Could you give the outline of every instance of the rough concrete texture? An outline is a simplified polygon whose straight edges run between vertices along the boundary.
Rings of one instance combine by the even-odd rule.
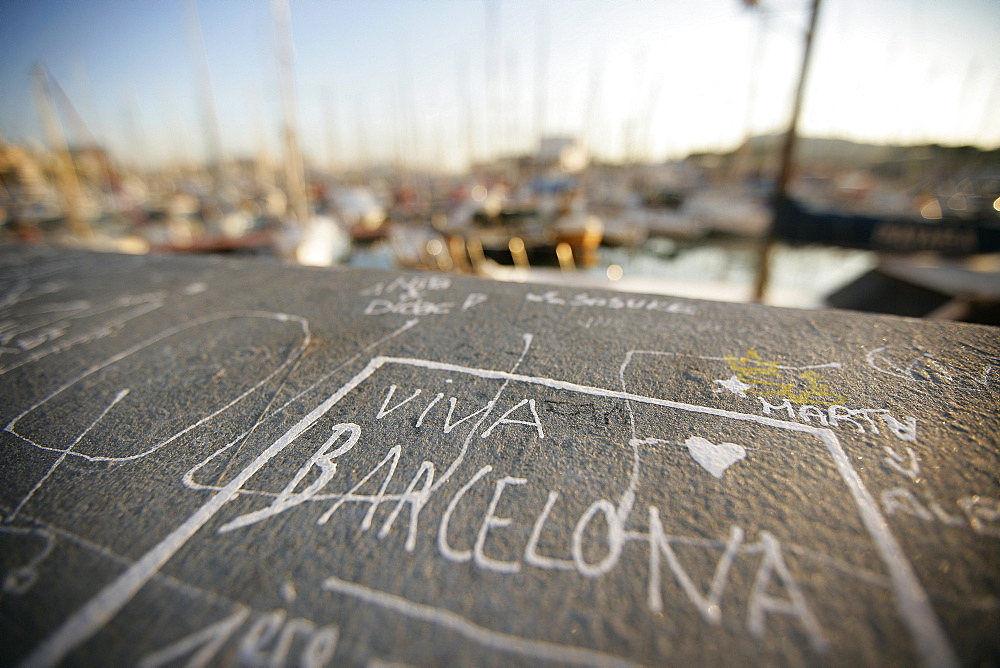
[[[0,663],[112,664],[499,665],[512,664],[991,664],[1000,658],[1000,492],[998,458],[1000,337],[994,328],[833,312],[811,312],[484,281],[450,275],[302,269],[248,260],[119,256],[6,248],[0,255],[0,577]]]

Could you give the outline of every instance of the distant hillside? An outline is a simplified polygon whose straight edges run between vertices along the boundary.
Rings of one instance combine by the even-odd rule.
[[[985,175],[1000,176],[1000,149],[983,150],[972,146],[945,146],[934,144],[910,146],[874,145],[833,138],[804,137],[799,139],[796,149],[795,162],[800,169],[825,170],[864,169],[890,177],[905,177],[919,172],[941,177],[949,173],[956,176]],[[777,162],[783,137],[779,135],[764,135],[751,138],[747,143],[732,152],[719,155],[724,169],[731,169],[738,163],[750,171],[771,172],[777,169]]]

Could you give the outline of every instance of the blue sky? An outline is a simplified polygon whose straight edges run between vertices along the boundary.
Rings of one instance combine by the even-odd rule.
[[[744,133],[774,131],[786,121],[807,12],[808,0],[761,0],[767,11],[765,22],[734,0],[403,0],[391,1],[291,0],[291,26],[299,116],[305,151],[316,162],[341,166],[380,160],[463,168],[468,159],[531,148],[539,132],[578,134],[601,157],[658,159],[737,143]],[[989,0],[824,0],[802,125],[805,133],[883,142],[1000,143],[1000,3]],[[34,62],[44,63],[96,138],[121,156],[145,164],[202,158],[205,151],[185,0],[0,1],[0,134],[12,141],[42,140],[29,76]],[[280,120],[274,29],[270,4],[253,0],[196,1],[225,154],[278,153]]]

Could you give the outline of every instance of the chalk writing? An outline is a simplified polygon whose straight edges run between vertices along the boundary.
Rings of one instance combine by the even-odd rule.
[[[487,301],[488,297],[487,295],[483,293],[474,292],[468,294],[462,305],[461,310],[466,311]]]
[[[820,375],[812,369],[799,371],[794,381],[785,380],[777,361],[764,361],[755,350],[749,349],[745,355],[739,358],[727,355],[723,357],[735,374],[726,381],[715,381],[730,391],[744,397],[746,391],[752,391],[761,396],[784,398],[798,403],[835,404],[842,402],[846,398],[830,390],[828,386],[820,382]]]
[[[407,299],[395,302],[384,299],[373,299],[363,310],[364,315],[372,315],[395,314],[421,316],[449,314],[454,306],[454,302],[432,302],[417,298],[413,300]]]
[[[340,630],[334,625],[319,627],[312,621],[299,617],[288,619],[287,611],[280,609],[258,615],[251,621],[251,610],[239,605],[230,616],[143,657],[138,664],[144,668],[155,668],[172,664],[187,657],[186,665],[199,667],[212,664],[226,645],[241,627],[245,629],[237,640],[237,660],[242,665],[279,666],[292,665],[316,668],[328,665],[335,654]],[[292,652],[297,645],[300,649],[296,656]]]
[[[896,419],[885,409],[851,409],[838,405],[831,405],[824,408],[804,403],[796,408],[787,398],[777,405],[771,403],[762,397],[758,397],[764,416],[783,410],[789,420],[797,419],[805,423],[815,422],[822,426],[831,426],[837,428],[844,426],[852,428],[860,433],[880,434],[875,417],[881,418],[891,433],[901,440],[911,442],[917,440],[917,420],[909,415],[901,421]]]
[[[943,505],[924,488],[919,496],[911,488],[902,486],[882,491],[881,500],[887,515],[903,514],[927,522],[936,522],[953,527],[965,527],[984,535],[1000,536],[1000,500],[986,498],[975,495],[963,497],[954,502],[964,511],[964,517],[947,511]],[[906,446],[904,455],[887,446],[882,447],[887,456],[882,459],[888,467],[906,478],[912,483],[920,482],[921,467],[918,455],[912,447]],[[902,440],[916,440],[907,437]]]
[[[101,304],[80,300],[58,304],[49,304],[26,312],[21,311],[16,315],[0,311],[0,375],[53,354],[65,351],[83,343],[109,336],[115,328],[161,307],[164,303],[164,294],[157,292],[146,294],[120,297]],[[52,286],[52,291],[62,290],[65,285]]]
[[[753,351],[749,351],[747,356],[741,360],[726,356],[721,358],[711,356],[691,355],[662,351],[633,350],[628,353],[624,362],[620,368],[619,375],[623,389],[626,388],[625,372],[636,355],[646,355],[676,357],[684,357],[708,360],[719,360],[726,361],[732,370],[732,363],[755,362]],[[892,559],[885,550],[889,549],[896,550],[896,547],[888,548],[890,544],[894,543],[894,539],[888,536],[879,536],[872,522],[877,521],[869,512],[874,505],[874,501],[867,491],[857,491],[855,495],[869,531],[875,538],[884,559]],[[762,369],[755,369],[751,364],[749,371],[756,371],[761,370],[770,375],[777,369],[784,369],[800,371],[827,368],[840,368],[840,363],[830,363],[793,367],[771,363],[765,363]],[[950,649],[943,646],[937,646],[937,641],[924,645],[920,648],[925,658],[931,654],[936,654],[941,661],[948,663],[955,663]],[[817,627],[807,617],[803,617],[803,623],[814,631],[809,633],[815,648],[826,645],[821,635],[816,634]],[[929,631],[933,625],[915,618],[906,620],[911,629],[920,627]],[[816,429],[832,437],[833,433],[826,426],[814,427],[803,426],[803,428]],[[636,423],[631,400],[627,404],[629,408],[630,419],[634,431]],[[898,576],[909,571],[909,565],[898,564],[900,571],[895,571],[895,575]],[[834,458],[839,462],[846,462],[846,458],[842,460],[842,450],[834,454]],[[753,380],[754,373],[746,376],[748,381]],[[828,389],[820,386],[820,391],[826,394]],[[849,482],[853,490],[859,490],[860,488]],[[843,475],[844,464],[838,464]],[[719,413],[726,412],[719,409],[712,409]],[[915,435],[915,421],[911,426]],[[791,603],[791,609],[795,609],[797,604]],[[859,500],[859,496],[865,498],[863,502]],[[889,570],[894,570],[897,566],[892,566]],[[906,574],[905,579],[909,580],[910,576]],[[740,380],[738,373],[735,380]],[[908,437],[912,434],[903,434]],[[938,634],[937,630],[931,633]],[[746,389],[741,388],[745,394]],[[761,419],[769,419],[767,416]],[[857,474],[851,474],[850,478]],[[790,606],[784,606],[787,610]],[[948,641],[942,639],[945,644]],[[739,371],[744,371],[741,367]]]
[[[1000,536],[1000,505],[996,500],[973,496],[963,497],[954,502],[963,512],[965,516],[948,512],[942,504],[925,492],[924,496],[931,497],[925,500],[906,487],[896,487],[882,492],[881,499],[887,515],[892,516],[900,513],[928,522],[937,522],[948,526],[970,528],[978,534]]]
[[[887,446],[882,446],[888,456],[883,461],[892,468],[914,481],[918,479],[920,472],[919,461],[913,449],[907,446],[906,449],[907,457],[905,458],[893,449]]]
[[[583,329],[600,328],[611,328],[619,326],[621,324],[620,320],[608,317],[591,317],[577,322]]]
[[[970,525],[977,533],[990,536],[1000,537],[1000,499],[984,497],[977,495],[961,498],[958,503],[968,517]]]
[[[592,296],[585,293],[577,293],[569,297],[563,297],[559,291],[553,290],[541,294],[527,293],[524,298],[530,302],[558,305],[608,308],[618,310],[640,310],[693,315],[695,311],[693,306],[685,303],[646,297],[616,297]]]
[[[592,502],[576,522],[567,559],[558,555],[547,555],[547,559],[560,559],[552,562],[532,557],[533,566],[552,566],[563,571],[571,562],[577,572],[586,577],[599,577],[617,566],[625,544],[637,540],[649,542],[654,538],[660,553],[662,540],[651,528],[652,533],[625,529],[631,503],[627,492],[620,506],[602,498]],[[776,542],[762,534],[758,552],[764,554],[756,581],[756,594],[750,593],[746,627],[754,634],[765,633],[767,615],[786,614],[796,618],[818,652],[826,647],[825,639],[816,619],[779,554]],[[508,475],[502,476],[494,483],[494,492],[484,514],[472,548],[457,548],[449,537],[449,526],[445,519],[451,519],[464,494],[491,472],[489,468],[479,470],[449,501],[448,510],[439,525],[438,534],[442,557],[470,561],[478,567],[500,573],[515,573],[529,561],[497,557],[488,553],[488,542],[491,532],[510,528],[510,518],[498,515],[497,508],[505,491],[512,486],[526,486],[527,479]],[[308,423],[302,423],[271,448],[288,443],[345,394],[386,364],[401,364],[455,373],[467,373],[484,378],[502,379],[604,396],[618,397],[646,403],[698,411],[705,410],[674,402],[587,387],[550,379],[521,376],[507,372],[468,369],[449,364],[399,358],[375,358],[355,379],[312,413]],[[421,465],[403,494],[393,499],[396,503],[389,519],[393,520],[406,502],[411,504],[411,532],[421,509],[426,506],[426,496],[420,502],[411,496],[419,492],[417,480],[430,481],[429,467]],[[603,536],[609,549],[600,557],[587,556],[583,545],[597,517],[602,518]],[[377,412],[385,417],[418,399],[420,394],[414,391],[393,402],[394,391],[390,385]],[[758,420],[764,423],[794,425],[795,430],[811,430],[815,428],[795,423],[780,423],[769,418],[719,411],[715,411],[746,420]],[[356,494],[356,490],[340,498],[365,501],[374,508],[390,498]],[[893,561],[896,551],[884,553],[896,576],[906,579],[906,567]],[[768,593],[773,580],[783,583],[785,597],[779,599]],[[541,425],[537,420],[512,422],[532,429],[541,437]],[[532,535],[544,534],[546,520],[537,519],[530,524],[537,529]],[[824,442],[833,443],[831,432],[821,429],[814,431]],[[391,449],[380,465],[397,461],[399,451]],[[547,493],[546,518],[559,499]],[[537,555],[536,541],[525,545],[524,553]],[[425,416],[426,406],[415,406],[413,413]],[[316,464],[322,460],[323,452],[317,452],[310,461]],[[878,534],[881,521],[870,524],[870,530]],[[900,596],[908,598],[909,585],[899,591]],[[433,493],[434,487],[424,484],[422,490]],[[528,406],[529,402],[523,399],[515,405]],[[493,422],[494,427],[502,423],[502,418]],[[860,506],[870,513],[870,506]],[[411,546],[409,535],[405,547]],[[916,620],[912,609],[908,614]]]
[[[456,301],[439,301],[426,298],[426,293],[448,290],[451,286],[451,280],[445,276],[400,277],[387,282],[378,282],[362,290],[360,295],[374,297],[361,312],[366,315],[399,314],[417,316],[448,315],[456,308]],[[485,293],[473,292],[466,295],[461,302],[460,311],[466,311],[487,302],[488,297]]]
[[[974,351],[968,351],[961,355],[962,362],[955,359],[942,360],[939,355],[928,351],[897,346],[881,346],[866,353],[866,362],[872,368],[884,374],[910,382],[944,385],[957,389],[976,391],[995,389],[997,375],[1000,371],[1000,358],[978,354]],[[953,353],[949,357],[959,358]]]
[[[362,296],[380,296],[397,292],[400,299],[416,300],[422,296],[425,291],[441,291],[450,288],[452,284],[449,276],[435,275],[423,275],[421,276],[400,276],[389,281],[379,281],[360,291]]]
[[[660,555],[665,557],[693,605],[712,624],[715,602],[724,590],[726,566],[720,565],[707,598],[685,583],[679,560],[663,547],[674,539],[667,538],[655,506],[649,508],[649,529],[626,528],[634,497],[634,479],[619,503],[599,498],[590,504],[575,523],[567,553],[538,555],[538,539],[525,543],[520,560],[489,552],[490,536],[511,529],[515,520],[498,512],[500,502],[511,489],[528,487],[528,478],[502,474],[493,481],[493,491],[471,546],[458,548],[449,536],[449,522],[466,493],[492,473],[490,468],[482,468],[452,496],[437,529],[439,553],[448,560],[469,561],[479,569],[506,575],[517,574],[525,565],[562,571],[571,565],[584,578],[599,578],[617,567],[627,543],[645,543],[657,572]],[[185,524],[96,598],[88,608],[116,611],[133,595],[137,584],[147,578],[202,525],[242,489],[244,483],[351,391],[386,365],[401,365],[570,391],[701,413],[708,409],[667,400],[584,386],[563,381],[406,358],[376,357],[350,381],[271,445]],[[817,652],[829,648],[822,627],[782,556],[781,542],[768,532],[762,532],[757,543],[737,545],[740,527],[730,530],[730,554],[757,554],[762,556],[747,600],[746,629],[755,636],[766,636],[768,616],[785,615],[795,620]],[[410,505],[409,529],[404,547],[409,551],[414,547],[420,513],[437,490],[433,463],[426,459],[413,474],[403,494],[386,495],[388,482],[400,457],[399,446],[392,446],[380,463],[349,492],[335,494],[339,502],[320,521],[329,521],[334,510],[345,502],[364,502],[370,506],[363,523],[386,501],[393,506],[378,535],[386,537],[403,507]],[[338,477],[334,459],[366,446],[359,426],[339,424],[270,505],[225,523],[219,531],[229,532],[302,506]],[[899,612],[915,627],[934,636],[933,617],[925,617],[918,599],[910,595],[920,589],[896,547],[882,551],[898,597],[907,605]],[[710,440],[685,440],[690,456],[717,478],[744,453],[731,444],[717,452]],[[712,409],[713,414],[816,435],[838,462],[848,462],[829,430],[752,415]],[[85,608],[78,617],[84,625],[71,621],[39,650],[38,657],[47,658],[61,654],[95,630],[87,621],[94,616]],[[433,615],[430,608],[403,606],[401,601],[364,588],[349,589],[328,578],[328,586],[379,601],[436,622],[473,631],[445,612]],[[530,399],[523,398],[488,427],[490,431],[506,424],[529,430],[541,441],[545,432]],[[395,400],[392,383],[374,411],[384,419],[413,403],[413,414],[427,422],[427,406],[414,404],[422,394],[414,390]],[[542,536],[559,498],[546,491],[547,505],[531,523],[533,536]],[[358,494],[359,486],[387,465],[387,475],[377,495]],[[877,545],[893,544],[882,519],[875,519],[867,525]],[[603,554],[594,554],[583,547],[596,531],[607,548]],[[496,398],[477,411],[481,418],[468,435],[476,433],[496,404]],[[858,497],[859,511],[877,518],[877,512]],[[532,419],[517,420],[512,417],[516,409],[526,410]],[[297,491],[314,467],[320,471],[301,491]],[[859,479],[847,476],[849,489],[861,489]],[[660,587],[652,568],[647,581]],[[259,635],[279,624],[275,622],[260,627]],[[657,604],[657,594],[649,594],[653,610]],[[440,400],[432,399],[428,403],[435,407]]]

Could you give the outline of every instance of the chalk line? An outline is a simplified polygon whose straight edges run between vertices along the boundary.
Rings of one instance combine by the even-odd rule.
[[[26,666],[49,666],[59,663],[68,653],[91,637],[115,616],[179,549],[227,503],[236,497],[242,485],[268,462],[311,426],[344,396],[374,372],[377,367],[373,360],[351,380],[302,419],[256,458],[220,491],[215,494],[186,520],[130,567],[68,618],[21,663]]]
[[[54,549],[56,536],[125,567],[133,564],[134,560],[117,553],[108,548],[76,534],[43,521],[36,517],[21,513],[20,522],[29,522],[33,527],[27,528],[0,525],[0,533],[18,533],[23,534],[34,532],[45,535],[52,543],[50,550]],[[193,585],[167,574],[155,573],[153,580],[183,595],[199,597],[216,604],[237,605],[238,602],[217,592]]]
[[[21,509],[52,474],[72,450],[93,428],[102,419],[106,416],[109,411],[129,393],[129,389],[127,388],[118,392],[113,400],[80,434],[69,446],[63,450],[59,457],[55,460],[46,473],[42,476],[25,496],[21,500],[10,514],[2,520],[6,523],[13,520]]]
[[[632,350],[627,353],[626,359],[630,360],[633,354],[641,354],[659,356],[669,356],[680,357],[713,361],[720,361],[727,362],[735,357],[697,355],[680,353],[665,351],[639,350]],[[799,366],[787,365],[774,365],[774,368],[799,371],[804,370],[830,368],[842,368],[842,364],[838,362],[823,363]]]
[[[0,369],[0,375],[47,356],[64,350],[97,337],[99,334],[161,307],[165,303],[161,300],[153,300],[142,304],[124,317],[119,318],[107,323],[103,323],[97,329],[67,339],[54,346],[40,350],[15,363]]]
[[[822,429],[818,435],[827,447],[842,478],[853,496],[863,522],[888,570],[899,612],[924,663],[933,666],[959,666],[958,660],[947,636],[931,606],[929,598],[912,569],[902,549],[889,529],[888,524],[875,501],[854,469],[835,434],[830,429]]]
[[[409,618],[434,624],[455,632],[488,648],[533,659],[597,666],[632,666],[636,665],[622,658],[593,650],[530,639],[524,637],[492,630],[479,625],[452,611],[414,602],[398,596],[372,589],[331,576],[326,579],[322,586],[324,590],[342,594],[401,614]]]
[[[197,464],[184,474],[182,481],[185,486],[191,489],[209,490],[216,491],[222,489],[222,485],[204,485],[194,480],[193,476],[212,460],[251,434],[257,427],[281,414],[284,409],[317,387],[359,357],[377,346],[401,334],[419,323],[419,319],[414,318],[405,322],[403,325],[375,341],[369,344],[356,353],[345,360],[304,389],[293,396],[280,406],[270,413],[263,416],[251,429],[247,430],[211,454],[205,459]],[[278,493],[273,493],[250,490],[241,490],[240,494],[255,495],[262,495],[276,497]],[[333,499],[341,495],[317,495],[316,500]]]
[[[95,456],[72,452],[66,454],[93,462],[121,462],[137,460],[148,456],[225,411],[260,388],[288,366],[309,345],[311,338],[308,321],[298,316],[280,313],[249,311],[240,311],[211,314],[170,328],[125,350],[118,353],[91,367],[70,381],[64,384],[11,420],[3,430],[12,434],[40,449],[62,453],[61,449],[41,445],[15,431],[14,426],[28,414],[70,387],[91,375],[156,343],[176,334],[206,323],[229,318],[250,317],[297,323],[302,331],[303,338],[298,347],[289,354],[283,362],[264,378],[221,407],[192,424],[142,452],[123,457],[113,457]]]

